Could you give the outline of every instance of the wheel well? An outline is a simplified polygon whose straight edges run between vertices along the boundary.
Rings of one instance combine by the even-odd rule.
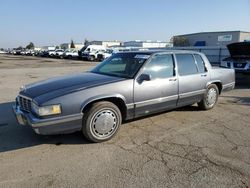
[[[84,107],[82,111],[83,113],[90,108],[91,108],[91,106],[95,103],[103,101],[107,101],[112,103],[116,105],[119,109],[121,113],[122,117],[122,120],[125,120],[126,118],[127,110],[126,106],[124,102],[121,98],[115,97],[108,97],[110,98],[106,98],[95,100],[89,103]]]
[[[219,93],[220,95],[222,90],[222,86],[221,82],[214,82],[210,84],[214,84],[218,87]]]

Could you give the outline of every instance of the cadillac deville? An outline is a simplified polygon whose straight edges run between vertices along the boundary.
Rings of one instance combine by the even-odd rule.
[[[105,141],[111,138],[117,133],[121,123],[127,120],[180,107],[197,103],[200,108],[204,110],[212,109],[216,105],[219,95],[224,91],[233,89],[235,85],[235,73],[233,69],[228,69],[212,67],[204,54],[190,51],[140,51],[117,53],[113,55],[98,65],[93,70],[84,73],[50,79],[21,87],[19,94],[16,99],[16,103],[13,109],[19,124],[24,125],[30,125],[36,133],[44,135],[69,133],[76,131],[82,131],[85,137],[92,142],[100,142]]]

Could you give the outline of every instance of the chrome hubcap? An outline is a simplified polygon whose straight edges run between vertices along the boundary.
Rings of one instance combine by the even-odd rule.
[[[207,94],[206,101],[208,106],[212,106],[216,103],[217,97],[217,93],[216,89],[213,88],[209,89],[209,90]]]
[[[103,109],[95,113],[91,121],[91,125],[92,133],[93,133],[95,137],[104,139],[109,137],[113,135],[115,132],[117,128],[118,123],[117,120],[117,116],[115,112],[110,109]]]

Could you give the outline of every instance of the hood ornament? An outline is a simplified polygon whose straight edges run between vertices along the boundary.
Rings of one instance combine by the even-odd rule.
[[[20,87],[20,91],[23,92],[27,89],[26,88],[24,85]]]

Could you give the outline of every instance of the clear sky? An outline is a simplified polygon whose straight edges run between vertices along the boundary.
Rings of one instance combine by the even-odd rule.
[[[170,37],[174,35],[197,32],[212,31],[239,30],[250,31],[250,0],[1,0],[0,5],[0,46],[5,48],[9,47],[26,46],[31,40],[36,46],[49,45],[55,45],[70,41],[72,39],[76,42],[83,42],[86,37],[89,40],[120,40],[125,41],[138,39],[143,40],[158,40],[169,41]]]

